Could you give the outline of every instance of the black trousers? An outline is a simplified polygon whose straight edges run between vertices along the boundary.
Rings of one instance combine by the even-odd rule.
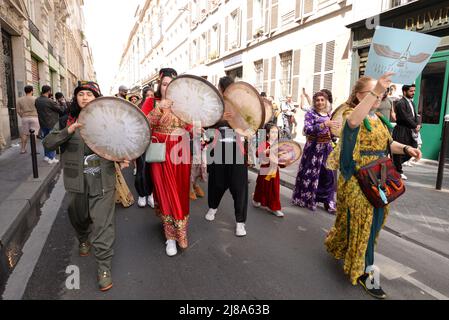
[[[397,170],[400,174],[403,174],[403,169],[402,164],[405,162],[409,161],[411,158],[410,156],[404,155],[393,155],[393,161],[395,166]]]
[[[208,181],[208,200],[209,208],[217,209],[225,192],[229,189],[234,201],[235,217],[237,223],[245,223],[247,219],[248,195],[248,167],[244,164],[214,164],[208,165],[209,180]]]
[[[150,166],[146,163],[143,155],[136,160],[136,165],[137,171],[135,179],[135,187],[139,196],[140,197],[144,197],[148,196],[152,194],[154,189],[154,186],[151,179],[150,172]]]

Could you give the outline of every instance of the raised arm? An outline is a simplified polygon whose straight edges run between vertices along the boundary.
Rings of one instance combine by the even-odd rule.
[[[382,96],[385,92],[387,88],[391,85],[391,76],[395,74],[390,72],[385,74],[378,80],[374,89],[367,94],[365,98],[361,101],[350,115],[347,120],[348,126],[353,129],[359,127],[371,110],[375,104],[380,102]]]

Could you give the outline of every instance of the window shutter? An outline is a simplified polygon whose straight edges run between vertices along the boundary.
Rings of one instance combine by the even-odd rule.
[[[270,18],[270,11],[269,0],[265,0],[265,18],[264,16],[265,22],[265,33],[268,33],[269,31],[270,21],[269,16]]]
[[[314,76],[313,85],[313,94],[314,94],[319,91],[321,90],[321,74],[319,74]]]
[[[271,30],[274,30],[278,28],[278,0],[273,0],[272,3],[271,20]]]
[[[264,59],[263,64],[263,77],[264,81],[263,90],[264,92],[268,92],[268,88],[269,74],[269,61],[268,59]]]
[[[238,27],[237,32],[237,47],[239,48],[241,47],[242,29],[242,11],[239,9],[237,13],[237,19],[238,19],[237,23]]]
[[[324,88],[320,88],[319,90],[323,89],[327,89],[331,91],[332,91],[333,87],[333,73],[329,73],[324,75],[324,85],[323,83]]]
[[[303,15],[309,15],[313,14],[314,10],[314,1],[316,0],[303,0],[304,2],[304,8]]]
[[[225,31],[224,48],[224,49],[226,53],[229,49],[229,37],[228,33],[229,27],[229,17],[228,15],[225,19]]]
[[[301,8],[302,0],[296,0],[295,13],[295,20],[297,20],[301,18]]]
[[[326,52],[325,69],[326,73],[328,71],[333,71],[334,67],[334,63],[335,47],[335,41],[331,41],[326,44]]]
[[[292,97],[293,101],[298,102],[299,100],[299,89],[300,91],[299,85],[300,65],[300,50],[295,50],[293,54],[293,76],[292,93]]]
[[[275,96],[276,91],[276,56],[272,58],[271,65],[271,82],[270,95]]]
[[[246,41],[248,42],[252,41],[253,37],[253,0],[247,0],[247,37]]]
[[[321,72],[322,66],[323,48],[323,44],[318,44],[320,45],[316,45],[315,52],[315,61],[314,72],[317,73]]]
[[[34,94],[35,96],[39,96],[40,92],[39,83],[40,78],[39,77],[39,70],[38,61],[34,58],[32,56],[31,61],[32,80],[32,84],[34,89]]]
[[[210,59],[209,56],[210,58],[211,50],[211,30],[209,30],[207,36],[207,52],[206,59]]]

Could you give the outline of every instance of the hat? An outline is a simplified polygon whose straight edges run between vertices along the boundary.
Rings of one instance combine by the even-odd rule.
[[[94,95],[97,98],[101,96],[102,96],[101,91],[98,84],[96,82],[90,81],[78,81],[78,86],[75,88],[74,93],[75,97],[78,93],[79,92],[85,90],[91,91]]]
[[[159,79],[162,80],[162,78],[167,76],[168,77],[174,78],[177,77],[177,71],[171,68],[164,68],[159,71]]]
[[[129,91],[128,87],[124,85],[121,85],[119,88],[119,92],[122,91],[127,91],[125,92]]]

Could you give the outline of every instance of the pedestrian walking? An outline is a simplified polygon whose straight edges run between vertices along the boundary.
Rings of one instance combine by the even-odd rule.
[[[38,134],[40,128],[39,124],[38,113],[35,104],[36,99],[33,95],[33,86],[27,86],[23,89],[26,95],[18,99],[17,102],[16,107],[18,115],[20,116],[22,121],[21,134],[21,154],[25,154],[26,150],[27,142],[30,135],[30,130],[34,130],[36,135]]]
[[[279,141],[279,130],[276,124],[270,122],[265,125],[264,129],[266,133],[266,137],[263,143],[259,147],[257,151],[257,156],[260,160],[261,166],[257,180],[252,202],[254,207],[266,209],[278,217],[284,217],[284,213],[282,211],[280,199],[280,177],[279,166],[271,161],[270,158],[271,146],[273,146]]]
[[[315,211],[317,208],[317,203],[323,203],[326,210],[330,213],[335,213],[336,209],[336,194],[334,177],[334,173],[326,168],[326,162],[329,155],[333,151],[331,129],[337,130],[342,126],[338,122],[330,120],[330,116],[328,112],[328,97],[324,92],[320,91],[313,96],[313,110],[306,112],[304,130],[307,140],[299,167],[294,190],[292,204]]]
[[[55,150],[60,146],[65,146],[63,155],[64,185],[69,197],[69,203],[68,212],[70,220],[76,232],[79,243],[79,255],[84,257],[89,255],[92,246],[97,264],[99,290],[104,291],[111,289],[113,285],[111,272],[112,264],[112,258],[114,254],[113,245],[115,238],[115,200],[116,178],[115,163],[105,159],[94,153],[85,143],[79,131],[82,124],[77,121],[80,112],[88,103],[101,96],[100,87],[94,82],[80,82],[74,91],[74,98],[71,109],[71,113],[67,123],[67,127],[63,129],[59,128],[59,123],[43,141],[45,147],[50,150]],[[119,164],[122,168],[127,167],[130,163],[126,161]]]
[[[41,96],[35,100],[35,104],[38,114],[39,122],[43,137],[44,138],[48,135],[53,128],[59,121],[59,117],[63,114],[63,110],[58,106],[56,102],[49,98],[52,90],[50,86],[44,85],[41,91]],[[50,164],[54,164],[60,162],[56,157],[56,151],[45,150],[45,155],[44,160]]]
[[[373,78],[365,77],[358,80],[347,103],[346,118],[342,132],[342,136],[336,148],[328,158],[328,168],[340,171],[337,196],[337,214],[335,223],[326,237],[325,244],[328,252],[337,259],[344,259],[344,272],[349,275],[350,280],[353,285],[360,284],[370,295],[383,300],[386,296],[379,283],[374,283],[375,278],[378,278],[374,266],[374,255],[375,245],[380,231],[385,224],[389,211],[389,207],[375,208],[368,200],[362,190],[356,177],[356,173],[360,168],[388,155],[387,147],[390,146],[392,153],[397,154],[407,154],[417,158],[421,158],[421,152],[415,148],[394,142],[387,127],[392,125],[380,113],[376,113],[384,93],[391,83],[391,73],[387,73],[376,82]]]

